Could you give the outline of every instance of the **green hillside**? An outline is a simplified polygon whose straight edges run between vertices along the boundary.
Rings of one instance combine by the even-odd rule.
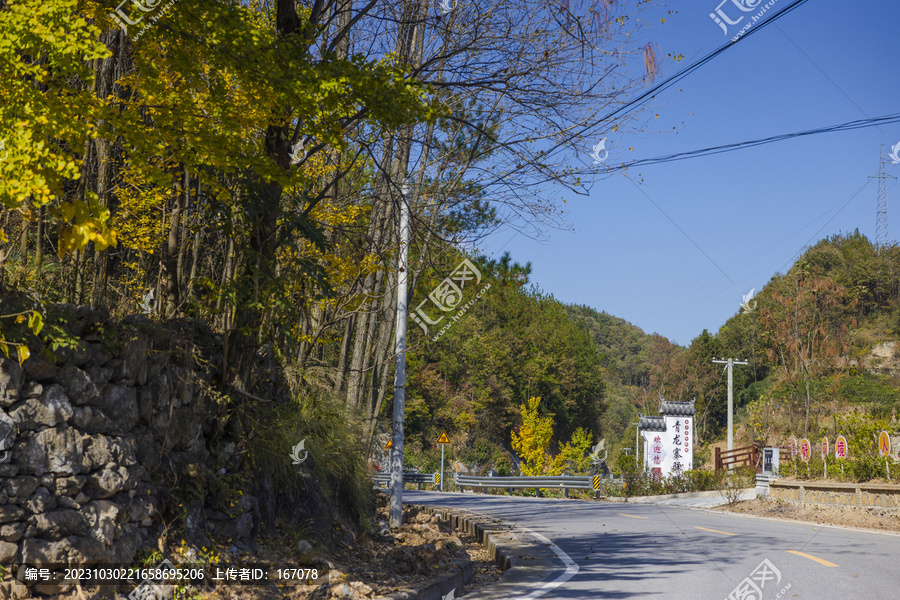
[[[649,393],[661,393],[669,400],[697,400],[699,441],[709,443],[725,438],[726,392],[721,365],[711,363],[713,357],[731,357],[749,362],[734,369],[736,444],[782,445],[792,436],[814,438],[844,434],[868,440],[870,429],[896,429],[900,394],[900,343],[900,249],[894,247],[878,250],[859,232],[826,238],[806,251],[785,274],[775,274],[750,305],[730,318],[714,335],[703,331],[684,352],[668,356],[650,355]]]
[[[477,261],[484,278],[479,289],[486,289],[465,312],[435,341],[433,332],[426,337],[421,328],[411,328],[409,335],[408,376],[405,430],[409,465],[433,471],[439,463],[440,449],[435,443],[441,430],[446,430],[453,442],[450,458],[478,472],[493,467],[502,473],[510,473],[515,463],[510,446],[512,431],[521,425],[520,407],[530,397],[541,397],[541,414],[554,416],[553,450],[570,439],[579,427],[598,435],[605,406],[602,355],[589,335],[568,318],[566,308],[555,299],[527,283],[528,267],[510,263],[508,256],[498,262]]]
[[[900,338],[900,249],[893,247],[877,250],[862,234],[854,233],[825,239],[807,250],[788,272],[774,276],[760,293],[756,310],[730,318],[717,334],[725,349],[751,362],[752,377],[740,380],[740,405],[751,412],[763,410],[763,405],[775,403],[779,416],[768,431],[760,430],[753,435],[766,439],[790,434],[815,436],[835,430],[835,414],[852,410],[871,416],[896,418],[899,404],[897,371],[892,369],[894,342]],[[872,353],[879,346],[881,356]]]

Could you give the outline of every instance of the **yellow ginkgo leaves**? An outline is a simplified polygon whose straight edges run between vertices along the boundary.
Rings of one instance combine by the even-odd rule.
[[[43,327],[43,318],[41,314],[34,310],[10,315],[0,316],[0,319],[16,317],[16,324],[26,323],[30,331],[35,335],[39,335]],[[0,351],[8,358],[10,358],[10,347],[15,348],[18,362],[21,364],[31,356],[30,351],[28,347],[25,343],[13,342],[6,339],[0,329]]]
[[[116,244],[116,233],[107,226],[110,214],[108,209],[99,205],[95,195],[91,194],[88,202],[77,200],[70,202],[64,202],[58,207],[54,207],[50,209],[51,214],[65,223],[59,232],[58,249],[60,257],[74,251],[83,249],[89,242],[94,242],[96,250],[101,251]]]

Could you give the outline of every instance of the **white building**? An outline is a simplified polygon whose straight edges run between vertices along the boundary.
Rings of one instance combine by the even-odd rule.
[[[695,402],[671,402],[661,401],[660,416],[647,416],[639,415],[639,428],[643,443],[643,468],[663,477],[693,469],[694,424]]]

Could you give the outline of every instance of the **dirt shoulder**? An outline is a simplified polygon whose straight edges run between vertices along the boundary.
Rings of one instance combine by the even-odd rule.
[[[783,519],[804,521],[821,524],[844,526],[896,532],[900,532],[900,511],[874,507],[832,506],[801,505],[783,500],[768,498],[758,498],[751,500],[739,502],[732,505],[724,505],[714,509],[730,512]]]
[[[434,581],[463,569],[466,563],[470,564],[474,576],[473,581],[462,589],[455,590],[455,596],[459,597],[499,580],[502,573],[492,561],[486,548],[473,537],[456,530],[438,515],[433,515],[409,506],[403,506],[403,525],[398,531],[387,528],[387,499],[379,493],[376,517],[376,534],[344,548],[328,556],[321,556],[316,560],[327,563],[328,577],[318,581],[277,588],[272,587],[252,589],[222,586],[201,599],[266,600],[278,598],[288,598],[292,600],[326,600],[338,598],[349,600],[365,600],[388,597],[399,592],[409,592],[423,588]]]
[[[503,573],[492,560],[486,548],[473,537],[457,530],[439,516],[408,506],[403,506],[403,526],[395,531],[387,527],[387,496],[378,493],[374,535],[359,537],[328,554],[309,554],[308,560],[298,561],[296,552],[290,553],[273,549],[270,545],[260,544],[251,552],[235,551],[222,562],[207,565],[207,570],[222,566],[237,566],[266,565],[273,567],[316,568],[317,577],[299,581],[271,582],[261,585],[249,583],[194,587],[190,586],[162,586],[161,596],[178,600],[374,600],[417,591],[441,579],[454,576],[465,569],[471,569],[473,580],[463,587],[454,590],[454,597],[460,597],[498,581]],[[117,589],[109,587],[86,587],[65,591],[55,600],[87,600],[91,598],[113,598],[120,600],[127,598],[137,588],[122,585]],[[25,600],[25,596],[17,595],[17,600]]]

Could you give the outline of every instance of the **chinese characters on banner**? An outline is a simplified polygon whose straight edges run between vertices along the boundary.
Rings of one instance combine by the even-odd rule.
[[[646,452],[645,467],[650,470],[659,469],[658,476],[666,476],[693,469],[693,417],[664,416],[665,431],[643,431]]]
[[[811,445],[808,439],[805,438],[800,441],[800,455],[801,459],[804,463],[808,463],[810,459],[812,454],[812,450]]]
[[[666,434],[669,438],[672,447],[671,460],[667,462],[667,474],[686,471],[693,468],[692,446],[693,440],[692,417],[682,417],[666,416],[665,420],[666,424]]]
[[[663,447],[662,433],[656,432],[651,441],[650,448],[649,462],[652,469],[662,469],[663,462],[667,454]]]
[[[843,435],[837,437],[835,444],[835,457],[840,460],[846,459],[847,455],[847,442]]]
[[[644,469],[662,477],[665,477],[693,469],[693,453],[694,439],[693,416],[695,412],[694,402],[667,402],[661,399],[659,416],[639,416],[639,425],[643,442],[644,456],[643,463]]]

